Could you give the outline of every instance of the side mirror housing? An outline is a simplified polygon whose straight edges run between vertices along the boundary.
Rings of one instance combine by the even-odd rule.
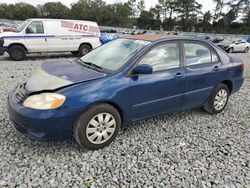
[[[152,66],[147,64],[140,64],[142,65],[138,65],[133,69],[133,73],[136,74],[152,74],[153,70]]]

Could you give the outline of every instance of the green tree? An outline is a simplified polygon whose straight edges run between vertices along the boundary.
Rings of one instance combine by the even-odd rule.
[[[138,4],[137,5],[137,9],[140,15],[145,9],[145,1],[143,0],[139,0]]]
[[[5,3],[1,4],[0,5],[0,18],[11,19],[15,19],[14,14],[15,10],[15,6],[12,4],[9,5]]]
[[[60,2],[49,2],[47,3],[46,3],[42,6],[39,7],[40,14],[42,17],[51,18],[60,19],[64,18],[68,18],[70,13],[70,9],[66,6],[64,5]]]

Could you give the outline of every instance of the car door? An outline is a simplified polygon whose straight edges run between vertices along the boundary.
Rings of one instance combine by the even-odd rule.
[[[234,51],[242,51],[242,42],[243,41],[239,40],[237,42],[236,40],[234,47]]]
[[[27,27],[25,31],[26,32],[25,36],[25,40],[26,46],[29,52],[47,52],[47,42],[45,30],[43,23],[43,21],[32,21]]]
[[[147,117],[154,115],[177,110],[182,107],[183,102],[185,78],[183,66],[182,68],[181,64],[181,60],[179,44],[178,42],[168,42],[159,45],[153,48],[145,55],[141,58],[137,64],[147,64],[151,65],[153,69],[153,74],[141,75],[132,74],[131,79],[131,86],[130,90],[131,94],[131,116],[133,120],[135,120]]]
[[[246,41],[242,40],[241,41],[240,46],[240,50],[238,51],[242,51],[240,52],[244,51],[247,46],[247,45]]]
[[[213,90],[215,86],[217,86],[222,78],[220,78],[221,74],[218,73],[223,70],[222,65],[220,61],[217,53],[208,45],[206,43],[193,41],[184,41],[183,44],[185,72],[186,77],[185,82],[185,91],[184,104],[183,104],[185,108],[191,107],[198,106],[202,104],[206,101]]]

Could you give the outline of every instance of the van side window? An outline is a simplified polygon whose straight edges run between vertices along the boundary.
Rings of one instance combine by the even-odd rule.
[[[155,47],[150,51],[140,60],[139,64],[148,64],[152,66],[154,72],[180,67],[180,56],[179,47],[178,43],[166,43]]]
[[[41,21],[33,21],[26,29],[26,33],[31,34],[43,34],[44,32],[43,22]]]

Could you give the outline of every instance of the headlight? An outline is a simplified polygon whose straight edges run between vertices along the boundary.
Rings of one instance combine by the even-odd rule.
[[[66,97],[60,94],[54,93],[41,93],[43,94],[33,95],[31,96],[26,99],[23,104],[25,107],[29,107],[29,108],[42,110],[53,109],[60,107],[64,102],[66,98]]]

